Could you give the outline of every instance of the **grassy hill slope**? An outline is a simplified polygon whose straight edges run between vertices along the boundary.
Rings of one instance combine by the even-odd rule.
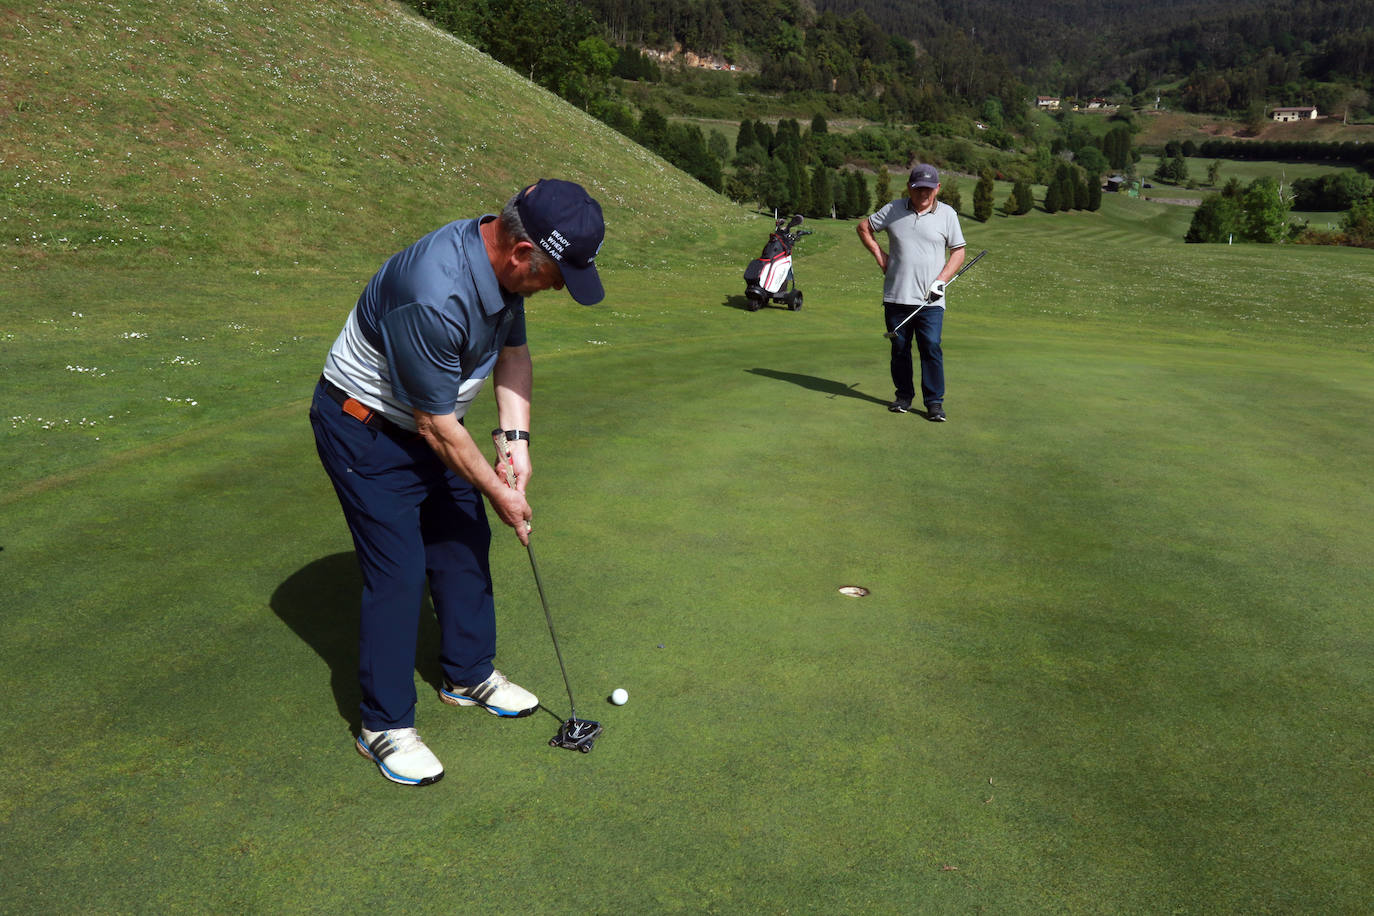
[[[171,435],[184,435],[300,395],[279,367],[296,354],[318,362],[365,278],[386,256],[448,220],[494,211],[523,184],[548,175],[581,181],[603,204],[609,232],[600,263],[611,273],[662,269],[668,247],[680,267],[721,248],[720,234],[761,222],[635,144],[391,1],[349,0],[246,6],[202,0],[48,3],[25,1],[0,15],[0,298],[5,310],[0,363],[13,389],[4,468],[18,480],[61,481],[64,472]],[[289,327],[278,324],[286,302],[301,309]],[[65,384],[54,386],[47,373],[65,368]]]
[[[0,16],[0,195],[0,264],[27,268],[64,254],[107,255],[120,263],[227,260],[261,266],[338,264],[341,252],[371,261],[449,219],[493,209],[523,182],[555,175],[582,182],[602,201],[610,228],[609,261],[629,255],[614,239],[649,240],[664,233],[664,216],[696,227],[740,217],[740,211],[609,129],[390,1],[324,0],[266,6],[192,0],[54,4],[23,0]],[[576,138],[576,142],[549,143],[549,136]]]
[[[1244,122],[1212,115],[1146,109],[1140,112],[1141,132],[1136,140],[1137,145],[1149,148],[1159,148],[1171,140],[1202,142],[1211,139],[1243,138],[1270,141],[1365,142],[1374,140],[1374,125],[1361,124],[1345,125],[1339,116],[1324,116],[1315,121],[1279,123],[1268,121],[1254,134]]]

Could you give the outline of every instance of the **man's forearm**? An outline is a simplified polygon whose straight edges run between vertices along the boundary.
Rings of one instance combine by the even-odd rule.
[[[532,364],[527,346],[502,348],[493,371],[498,417],[502,428],[528,430],[531,416],[532,381]]]
[[[445,465],[471,483],[480,491],[488,495],[506,487],[490,465],[481,449],[454,415],[437,415],[414,411],[419,433],[440,458]]]

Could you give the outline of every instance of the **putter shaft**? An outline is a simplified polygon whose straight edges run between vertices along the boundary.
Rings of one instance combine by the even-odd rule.
[[[562,658],[544,589],[532,545],[527,536],[526,548],[539,597],[570,703],[570,721],[576,721],[575,704],[565,666]],[[515,479],[508,439],[500,429],[493,431],[493,439],[501,455],[506,459],[506,478],[508,486],[514,488]]]
[[[554,648],[570,703],[570,719],[576,721],[575,705],[569,681],[561,654],[540,574],[531,543],[526,545],[533,575]]]
[[[929,300],[919,306],[889,331],[885,332],[883,336],[888,339],[895,339],[897,331],[927,306],[931,304]],[[988,251],[984,249],[962,266],[958,272],[946,282],[946,287],[951,284],[977,263]]]

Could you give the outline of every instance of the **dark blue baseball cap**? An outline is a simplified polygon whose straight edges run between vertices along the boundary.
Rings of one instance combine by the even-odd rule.
[[[940,185],[939,173],[934,167],[924,164],[919,164],[910,172],[908,188],[934,188]]]
[[[578,184],[560,180],[543,179],[521,191],[516,200],[516,208],[521,221],[534,243],[558,263],[565,287],[579,304],[592,305],[604,299],[604,290],[595,265],[595,259],[604,240],[605,229],[600,205]]]

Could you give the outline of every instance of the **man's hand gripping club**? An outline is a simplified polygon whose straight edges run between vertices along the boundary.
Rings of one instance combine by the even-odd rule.
[[[492,431],[493,440],[497,449],[498,458],[494,465],[495,472],[504,479],[509,493],[518,494],[525,509],[529,508],[524,496],[531,468],[527,446],[518,457],[513,446],[503,431],[499,428]],[[516,522],[509,521],[497,506],[498,514],[502,514],[502,520],[513,527],[522,543],[528,547],[529,541],[529,534],[532,529],[529,514],[517,516]]]

